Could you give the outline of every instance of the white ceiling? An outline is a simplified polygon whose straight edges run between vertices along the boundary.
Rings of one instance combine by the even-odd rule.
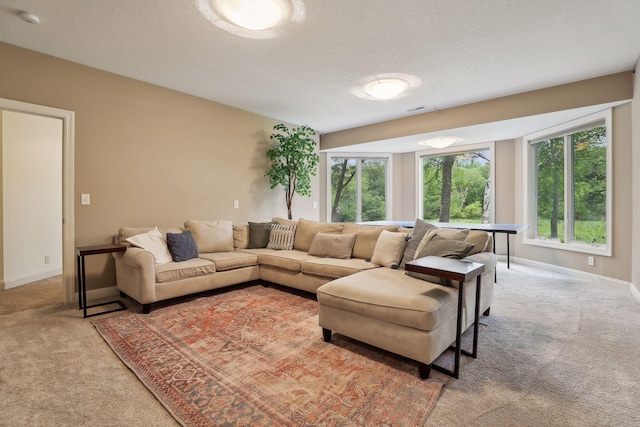
[[[633,69],[640,52],[640,0],[303,0],[306,16],[302,23],[289,23],[274,31],[274,38],[254,39],[234,35],[214,25],[200,13],[196,3],[212,0],[0,0],[0,40],[8,43],[226,104],[284,121],[308,125],[324,133],[415,114],[407,112],[418,107],[431,111]],[[352,95],[351,89],[369,75],[404,72],[418,77],[423,83],[402,98],[386,101],[365,100]],[[557,118],[541,117],[542,122],[520,121],[470,129],[474,135],[494,140],[517,136],[566,120],[566,115]],[[40,17],[40,25],[28,24],[17,17],[20,11],[32,12]]]

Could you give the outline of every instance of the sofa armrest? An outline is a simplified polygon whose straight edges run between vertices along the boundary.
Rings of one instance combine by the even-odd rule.
[[[134,247],[129,247],[125,252],[113,253],[115,261],[117,284],[118,289],[137,301],[142,304],[148,304],[156,302],[156,298],[155,285],[156,285],[155,260],[152,254],[145,250]]]

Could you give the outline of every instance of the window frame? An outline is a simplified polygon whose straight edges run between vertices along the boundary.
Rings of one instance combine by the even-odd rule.
[[[482,143],[461,145],[452,146],[440,149],[435,149],[423,150],[415,152],[415,168],[417,176],[416,199],[416,205],[415,210],[417,218],[423,218],[423,199],[424,177],[422,171],[422,157],[440,156],[449,154],[464,153],[472,151],[489,150],[491,159],[490,166],[490,176],[489,174],[490,184],[489,189],[491,201],[490,208],[490,223],[495,223],[495,179],[496,175],[495,170],[495,141]]]
[[[327,222],[333,222],[331,209],[333,204],[332,196],[331,169],[333,159],[339,159],[344,158],[361,160],[372,159],[382,159],[386,160],[385,205],[385,221],[391,218],[393,207],[392,183],[393,179],[393,155],[390,153],[375,153],[327,152],[326,168],[327,174],[327,192],[326,214]],[[356,164],[356,222],[360,222],[362,217],[362,200],[361,163],[359,160]]]
[[[528,226],[523,238],[523,244],[610,257],[612,253],[613,238],[612,234],[613,226],[613,197],[612,174],[613,150],[612,109],[610,108],[571,121],[524,136],[523,141],[523,214],[524,223]],[[606,204],[606,239],[604,244],[592,244],[573,240],[570,235],[574,229],[574,204],[573,157],[571,144],[566,144],[566,136],[582,130],[592,124],[596,125],[603,120],[606,131]],[[564,150],[564,202],[565,222],[563,242],[537,237],[537,186],[535,144],[542,140],[561,136],[565,137]]]

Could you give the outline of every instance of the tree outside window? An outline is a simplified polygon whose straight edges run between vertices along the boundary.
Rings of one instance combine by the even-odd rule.
[[[387,216],[387,173],[388,158],[381,158],[330,157],[331,177],[331,221],[336,222],[352,222],[386,220]]]
[[[491,155],[489,149],[441,155],[421,156],[422,172],[422,215],[424,220],[435,222],[484,223],[490,222],[491,215],[490,184]]]

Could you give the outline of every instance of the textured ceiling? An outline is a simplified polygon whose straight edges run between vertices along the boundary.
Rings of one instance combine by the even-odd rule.
[[[302,23],[289,23],[277,30],[274,39],[250,39],[231,34],[212,24],[200,13],[195,0],[0,0],[0,40],[5,42],[289,122],[308,125],[324,133],[414,114],[407,112],[417,107],[430,111],[633,69],[640,52],[640,0],[303,0],[307,15]],[[349,90],[366,76],[388,73],[407,73],[421,78],[423,84],[397,100],[375,101],[354,97]],[[40,25],[28,24],[17,17],[21,10],[40,16]]]

